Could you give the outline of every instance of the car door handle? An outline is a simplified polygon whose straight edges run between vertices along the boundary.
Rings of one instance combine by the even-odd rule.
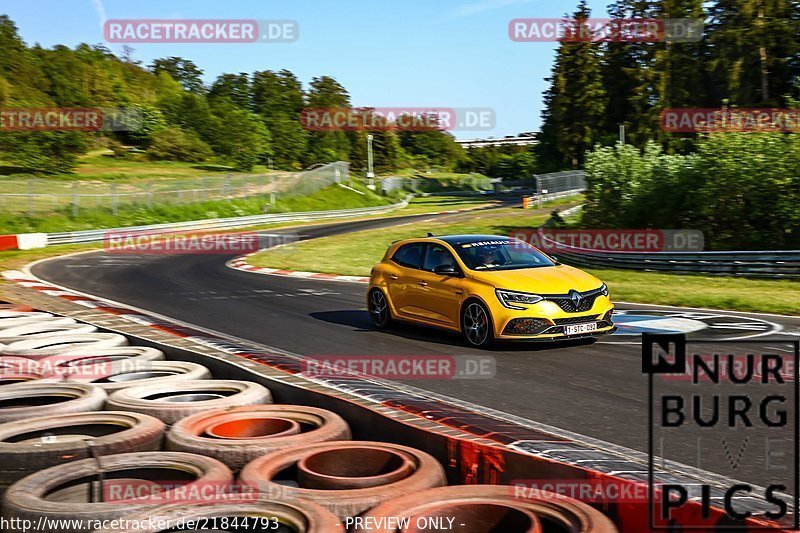
[[[428,285],[427,282],[421,281],[420,281],[416,284],[419,286],[420,286],[424,287]]]
[[[392,274],[390,275],[390,279],[394,280],[398,280],[400,278],[396,275]]]
[[[455,294],[460,295],[464,294],[463,293],[463,290],[457,290],[456,289]]]

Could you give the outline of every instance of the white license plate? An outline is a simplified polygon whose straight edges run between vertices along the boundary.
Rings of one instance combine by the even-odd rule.
[[[597,322],[592,322],[590,323],[579,324],[566,326],[564,327],[565,335],[572,335],[588,333],[593,332],[597,330]]]

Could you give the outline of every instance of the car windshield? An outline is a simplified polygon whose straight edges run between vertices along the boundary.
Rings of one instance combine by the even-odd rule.
[[[528,244],[519,240],[495,240],[460,244],[454,247],[468,269],[479,271],[488,270],[507,270],[555,266],[555,263],[544,254]]]

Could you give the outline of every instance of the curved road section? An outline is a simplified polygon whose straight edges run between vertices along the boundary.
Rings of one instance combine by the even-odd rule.
[[[458,336],[401,324],[383,333],[372,329],[365,307],[365,286],[360,284],[247,273],[226,267],[229,255],[110,255],[102,251],[62,257],[39,263],[32,268],[33,275],[53,283],[293,353],[311,356],[420,356],[465,355],[494,357],[495,375],[485,379],[428,379],[409,381],[413,386],[478,406],[482,406],[639,451],[647,451],[647,378],[642,373],[640,337],[641,332],[686,332],[692,337],[713,338],[721,343],[734,339],[753,339],[800,334],[800,318],[628,304],[618,304],[619,332],[594,344],[579,343],[502,345],[489,353],[465,347]],[[433,218],[429,214],[284,229],[269,233],[300,233],[301,240]],[[663,456],[720,474],[729,470],[724,454],[703,457],[700,465],[692,462],[697,446],[694,436],[676,437],[659,450]],[[739,465],[739,478],[756,484],[768,482],[758,464]]]

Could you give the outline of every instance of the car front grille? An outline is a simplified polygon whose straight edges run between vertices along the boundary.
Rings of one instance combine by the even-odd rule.
[[[590,315],[586,316],[577,317],[561,318],[557,318],[552,321],[557,325],[566,325],[577,324],[587,322],[592,322],[596,320],[600,315]]]
[[[585,297],[581,300],[579,304],[577,305],[570,299],[566,297],[564,298],[549,298],[557,304],[564,311],[570,313],[585,312],[589,310],[593,307],[596,295]]]
[[[592,308],[596,299],[601,293],[600,289],[596,289],[582,293],[574,290],[582,297],[577,303],[571,298],[571,294],[551,295],[543,296],[546,300],[555,302],[563,311],[569,313],[586,312]]]

